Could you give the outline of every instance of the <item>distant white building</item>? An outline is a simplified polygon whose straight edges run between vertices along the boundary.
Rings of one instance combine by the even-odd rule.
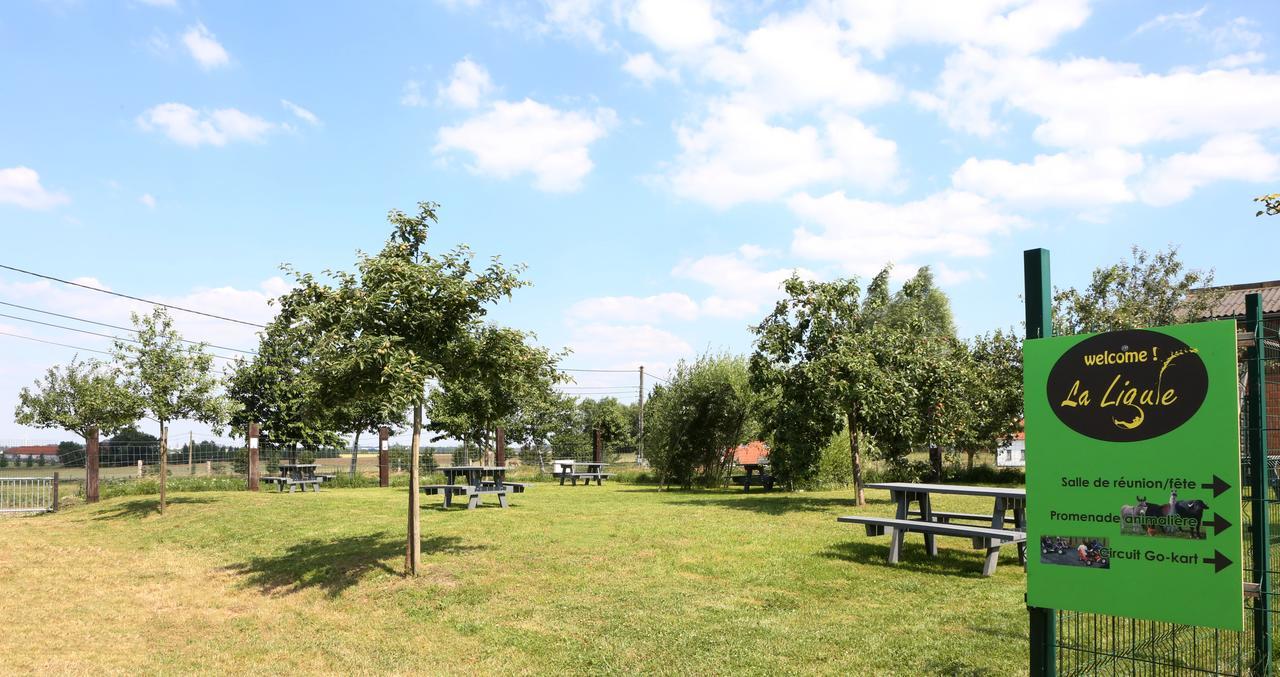
[[[998,448],[996,455],[996,465],[999,467],[1025,467],[1025,433],[1020,431],[1016,434],[1011,442]]]

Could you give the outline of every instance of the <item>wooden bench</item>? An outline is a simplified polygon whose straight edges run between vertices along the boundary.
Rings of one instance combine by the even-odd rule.
[[[1005,545],[1026,542],[1026,532],[986,527],[866,516],[846,516],[837,518],[838,522],[864,525],[867,536],[877,536],[885,534],[886,530],[891,531],[891,542],[888,562],[895,565],[898,561],[904,533],[912,532],[935,536],[948,536],[970,538],[975,549],[986,549],[986,557],[983,568],[983,576],[989,576],[994,573],[1000,548]]]
[[[567,475],[571,481],[573,486],[576,486],[579,478],[584,479],[584,486],[589,486],[592,479],[596,480],[597,486],[600,486],[605,479],[613,476],[613,473],[595,472],[574,472]],[[563,481],[564,477],[562,476],[561,483],[563,486]]]
[[[935,521],[942,523],[948,523],[952,521],[975,521],[985,523],[989,525],[992,521],[992,516],[988,514],[962,513],[931,511],[931,515]],[[1016,518],[1012,515],[1004,516],[1004,523],[1011,525],[1016,525]],[[919,518],[922,513],[918,510],[911,510],[908,514],[913,517]]]

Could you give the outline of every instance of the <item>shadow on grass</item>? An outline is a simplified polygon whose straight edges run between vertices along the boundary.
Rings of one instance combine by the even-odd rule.
[[[983,578],[981,572],[986,551],[972,550],[966,551],[947,546],[940,540],[937,557],[930,557],[925,550],[923,543],[908,540],[904,545],[898,564],[892,565],[887,562],[889,546],[887,541],[883,543],[856,541],[839,543],[820,553],[823,557],[861,564],[872,564],[914,572],[968,578]],[[1003,556],[1000,566],[1020,566],[1015,558],[1011,561],[1005,561]],[[961,554],[963,551],[974,554]]]
[[[247,583],[271,594],[290,594],[309,588],[318,588],[332,598],[358,583],[366,576],[375,572],[398,573],[383,560],[405,554],[405,541],[379,532],[365,535],[322,539],[313,539],[291,545],[283,553],[251,558],[246,562],[225,567],[226,571],[246,577]],[[457,536],[425,538],[422,542],[422,555],[460,553],[477,550],[484,546],[465,546]]]
[[[109,520],[131,518],[139,518],[151,515],[159,515],[159,499],[156,497],[129,501],[114,506],[110,512],[105,512],[92,519],[98,520]],[[169,498],[166,502],[167,506],[214,503],[214,499],[195,497],[180,496]]]
[[[857,510],[852,497],[819,497],[793,493],[748,494],[741,492],[735,494],[707,494],[697,499],[671,502],[671,504],[696,507],[712,506],[749,511],[772,515],[778,515],[794,512],[825,512],[835,508],[846,508],[850,510]],[[870,498],[865,502],[869,505],[890,504],[890,500]],[[693,495],[691,491],[684,495]]]

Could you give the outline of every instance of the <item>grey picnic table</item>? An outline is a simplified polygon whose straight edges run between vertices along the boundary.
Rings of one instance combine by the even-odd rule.
[[[744,469],[746,475],[734,476],[731,478],[734,483],[742,484],[745,492],[749,492],[750,487],[754,483],[761,485],[767,492],[773,488],[774,478],[766,472],[769,464],[766,462],[743,463],[739,466]]]
[[[419,489],[430,495],[443,493],[445,507],[451,507],[453,495],[465,495],[468,499],[467,509],[473,509],[478,506],[482,495],[496,495],[502,508],[508,507],[507,497],[508,492],[521,493],[527,486],[520,483],[506,482],[505,475],[507,468],[503,466],[449,466],[437,468],[445,477],[446,485],[425,485]]]
[[[1026,565],[1026,547],[1025,490],[1012,488],[920,483],[868,483],[867,488],[889,491],[897,512],[893,519],[863,516],[840,517],[837,521],[864,525],[868,535],[880,535],[887,531],[892,534],[888,562],[893,565],[898,562],[905,535],[909,532],[922,533],[928,555],[937,556],[936,536],[970,537],[975,547],[988,550],[983,572],[985,576],[994,573],[1000,547],[1010,544],[1017,544],[1020,563]],[[991,514],[960,513],[934,510],[931,498],[934,494],[991,497],[994,502]],[[982,525],[957,524],[973,521]],[[917,509],[911,510],[911,503],[916,503]]]
[[[317,476],[316,471],[318,464],[292,463],[279,463],[278,468],[281,475],[261,477],[262,481],[276,484],[282,493],[287,485],[290,493],[294,492],[297,486],[301,486],[304,494],[307,486],[311,486],[314,492],[320,491],[320,485],[327,476]]]
[[[560,483],[563,487],[566,478],[570,480],[575,487],[579,478],[584,480],[584,486],[589,486],[592,479],[596,480],[597,486],[602,485],[604,479],[612,475],[602,472],[607,463],[594,461],[573,461],[561,463]],[[583,467],[586,471],[579,471],[578,467]]]

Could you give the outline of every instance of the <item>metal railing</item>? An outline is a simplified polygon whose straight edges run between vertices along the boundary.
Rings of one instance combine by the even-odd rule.
[[[57,473],[50,477],[12,477],[0,478],[0,514],[39,513],[57,511],[59,499],[59,481]]]

